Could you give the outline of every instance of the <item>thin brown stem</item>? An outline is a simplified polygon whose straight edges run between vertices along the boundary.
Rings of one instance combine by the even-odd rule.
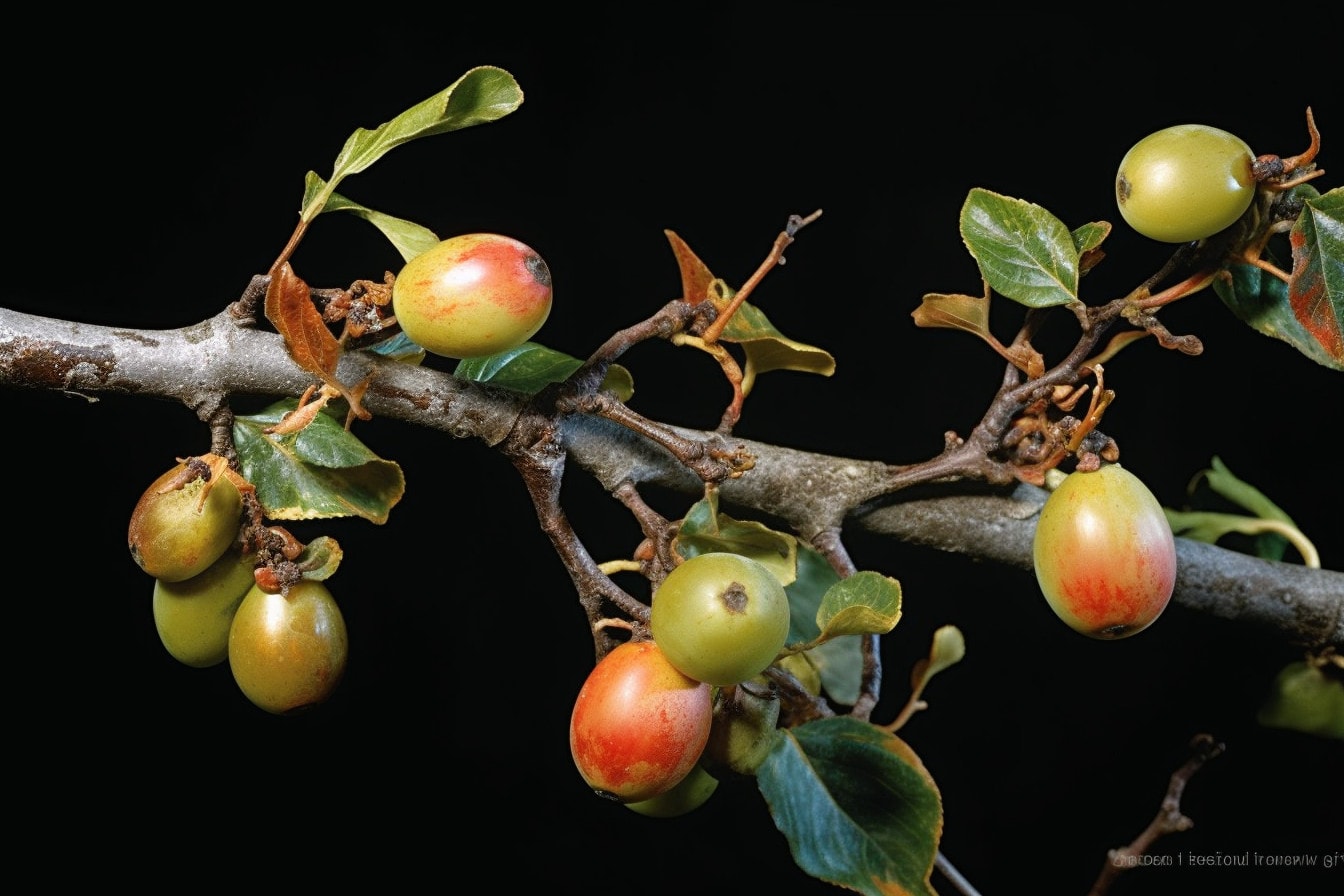
[[[1137,866],[1139,857],[1143,856],[1159,838],[1169,833],[1189,830],[1195,823],[1181,812],[1180,803],[1186,785],[1192,776],[1208,761],[1224,752],[1225,745],[1214,740],[1210,735],[1201,733],[1190,742],[1192,756],[1171,775],[1166,793],[1157,814],[1149,824],[1128,846],[1110,850],[1100,873],[1089,892],[1089,896],[1103,896],[1121,873]]]

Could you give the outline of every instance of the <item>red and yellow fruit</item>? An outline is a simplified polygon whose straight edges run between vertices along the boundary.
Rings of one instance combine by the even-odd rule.
[[[552,306],[552,280],[548,266],[538,253],[518,240],[497,234],[479,233],[451,237],[406,263],[393,284],[392,305],[396,320],[407,337],[428,351],[441,356],[459,359],[486,356],[519,346],[530,338],[545,322]]]
[[[1071,472],[1049,496],[1039,515],[1033,546],[1034,565],[1040,588],[1055,613],[1073,629],[1096,639],[1116,639],[1132,635],[1151,625],[1165,609],[1172,594],[1177,573],[1174,535],[1159,502],[1139,479],[1118,464],[1108,464],[1093,472]]]
[[[627,803],[643,802],[671,790],[695,768],[708,739],[712,716],[711,686],[686,676],[669,663],[657,645],[650,641],[623,643],[612,650],[593,668],[578,694],[571,716],[569,739],[574,764],[588,785],[601,795]]]

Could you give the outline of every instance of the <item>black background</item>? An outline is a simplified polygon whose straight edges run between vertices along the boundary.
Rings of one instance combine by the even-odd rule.
[[[159,329],[192,324],[229,303],[289,239],[308,169],[325,176],[350,131],[379,124],[482,63],[511,70],[527,99],[504,121],[403,146],[340,188],[349,198],[447,234],[498,230],[527,241],[547,259],[556,283],[555,311],[536,339],[578,356],[679,293],[664,228],[678,232],[720,277],[738,284],[754,271],[790,214],[824,210],[754,297],[782,332],[835,354],[834,377],[772,373],[748,399],[738,435],[841,455],[911,463],[937,453],[945,430],[968,431],[994,391],[1001,362],[970,336],[915,328],[909,315],[926,291],[978,291],[979,275],[956,230],[966,191],[979,186],[1042,204],[1068,224],[1114,220],[1108,259],[1084,284],[1089,301],[1109,300],[1156,270],[1168,250],[1128,232],[1115,212],[1111,178],[1126,147],[1158,127],[1194,120],[1234,130],[1258,152],[1297,153],[1307,146],[1304,111],[1311,104],[1324,135],[1322,190],[1331,186],[1344,115],[1328,60],[1250,54],[1143,27],[1144,44],[1112,23],[1092,32],[978,14],[894,20],[839,3],[556,17],[446,13],[430,21],[352,20],[343,28],[237,19],[188,28],[163,22],[112,42],[34,36],[44,64],[8,75],[8,308],[94,323]],[[581,610],[511,467],[488,448],[375,419],[357,431],[375,451],[402,464],[409,489],[385,526],[342,520],[295,529],[338,538],[347,558],[332,582],[353,639],[347,678],[331,702],[303,718],[272,718],[245,701],[225,667],[197,671],[177,664],[159,645],[150,613],[151,584],[125,552],[124,527],[138,494],[177,457],[208,449],[208,434],[187,409],[155,400],[6,392],[0,446],[8,503],[10,750],[35,796],[21,805],[32,827],[95,839],[130,814],[165,855],[228,867],[221,854],[276,850],[312,876],[375,869],[384,879],[485,880],[487,890],[583,886],[591,892],[834,892],[799,872],[755,791],[723,789],[702,811],[673,822],[648,820],[590,795],[567,755],[567,713],[593,657]],[[1158,843],[1156,854],[1339,854],[1340,744],[1257,726],[1253,716],[1276,671],[1301,653],[1260,633],[1171,608],[1156,627],[1129,641],[1097,644],[1072,633],[1049,612],[1030,575],[853,534],[855,561],[902,581],[906,616],[885,642],[886,686],[875,720],[890,720],[906,698],[907,673],[939,624],[962,627],[969,655],[926,693],[932,705],[902,731],[940,785],[946,814],[942,851],[983,892],[1085,893],[1109,848],[1130,841],[1151,818],[1192,734],[1209,731],[1229,749],[1189,784],[1184,805],[1196,828]],[[1118,396],[1104,427],[1164,505],[1180,505],[1187,481],[1216,455],[1279,502],[1315,540],[1327,568],[1344,569],[1337,445],[1342,376],[1237,323],[1210,291],[1163,312],[1167,326],[1205,340],[1199,359],[1138,345],[1107,368]],[[650,344],[630,354],[639,411],[679,424],[712,428],[727,397],[703,357]],[[400,266],[394,250],[363,221],[322,216],[293,259],[313,285],[341,286]],[[1163,893],[1264,883],[1287,893],[1325,876],[1226,868],[1149,868],[1120,881],[1114,893]],[[599,560],[629,555],[639,532],[614,501],[577,473],[565,485],[576,527]],[[994,320],[1006,338],[1017,313],[1000,301]]]

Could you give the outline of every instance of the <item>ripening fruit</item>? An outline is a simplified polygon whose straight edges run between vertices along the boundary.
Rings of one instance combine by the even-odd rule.
[[[1161,505],[1139,479],[1118,464],[1108,464],[1093,472],[1071,472],[1049,496],[1040,512],[1033,544],[1034,565],[1040,588],[1056,615],[1080,633],[1099,639],[1125,638],[1144,629],[1161,615],[1173,592],[1176,573],[1175,539]]]
[[[1116,195],[1121,216],[1138,232],[1157,241],[1176,243],[1204,239],[1230,226],[1247,210],[1255,194],[1256,183],[1251,171],[1254,157],[1248,145],[1234,134],[1205,125],[1187,124],[1162,129],[1140,140],[1124,155],[1117,174]]]
[[[330,697],[343,676],[348,654],[347,628],[342,614],[328,588],[321,582],[303,579],[283,593],[270,593],[256,586],[250,589],[235,613],[228,639],[228,658],[235,681],[251,702],[270,713],[289,714],[320,704]]]
[[[172,656],[186,665],[201,668],[217,665],[227,659],[230,628],[236,611],[254,584],[255,555],[243,553],[237,548],[228,551],[202,573],[179,582],[156,580],[153,591],[153,617],[161,642]]]
[[[777,577],[764,565],[745,556],[724,552],[711,552],[693,556],[672,570],[655,592],[651,607],[650,632],[670,662],[685,674],[697,680],[720,686],[736,684],[758,675],[772,663],[784,645],[789,632],[790,612],[787,594]]]
[[[701,766],[697,764],[680,782],[666,792],[642,801],[626,803],[626,807],[642,815],[658,818],[678,817],[695,810],[708,801],[717,789],[719,781]]]
[[[393,312],[406,337],[433,354],[459,359],[490,355],[519,346],[530,338],[545,322],[552,306],[552,278],[546,263],[531,247],[510,237],[489,233],[460,235],[445,240],[408,262],[395,279],[392,295]]]
[[[712,713],[711,686],[687,677],[670,664],[653,641],[624,642],[609,652],[591,671],[577,696],[571,717],[569,737],[573,760],[582,777],[597,794],[628,803],[645,801],[671,790],[695,768],[709,735]]]
[[[203,572],[224,554],[237,537],[241,518],[242,498],[237,488],[229,479],[222,477],[209,484],[199,477],[180,488],[166,488],[186,467],[180,463],[161,476],[144,492],[133,510],[128,531],[128,543],[133,558],[146,573],[163,582],[180,582]]]

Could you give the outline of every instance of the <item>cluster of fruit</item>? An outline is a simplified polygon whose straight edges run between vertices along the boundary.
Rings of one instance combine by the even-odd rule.
[[[348,652],[347,630],[341,611],[324,583],[305,579],[277,592],[265,589],[257,580],[258,555],[245,552],[239,537],[244,499],[236,483],[215,466],[194,458],[178,464],[158,478],[142,495],[132,512],[127,539],[133,559],[154,580],[153,617],[161,642],[173,657],[187,665],[204,669],[227,661],[240,690],[257,706],[274,714],[289,714],[326,701],[343,676]]]
[[[763,674],[783,650],[790,626],[789,601],[781,582],[766,566],[745,556],[724,552],[698,554],[677,566],[658,587],[653,596],[649,629],[652,639],[622,642],[596,664],[580,690],[571,717],[569,736],[573,759],[582,777],[598,794],[620,801],[638,813],[659,817],[678,816],[699,807],[714,793],[723,775],[752,775],[768,753],[779,715],[779,703]]]

